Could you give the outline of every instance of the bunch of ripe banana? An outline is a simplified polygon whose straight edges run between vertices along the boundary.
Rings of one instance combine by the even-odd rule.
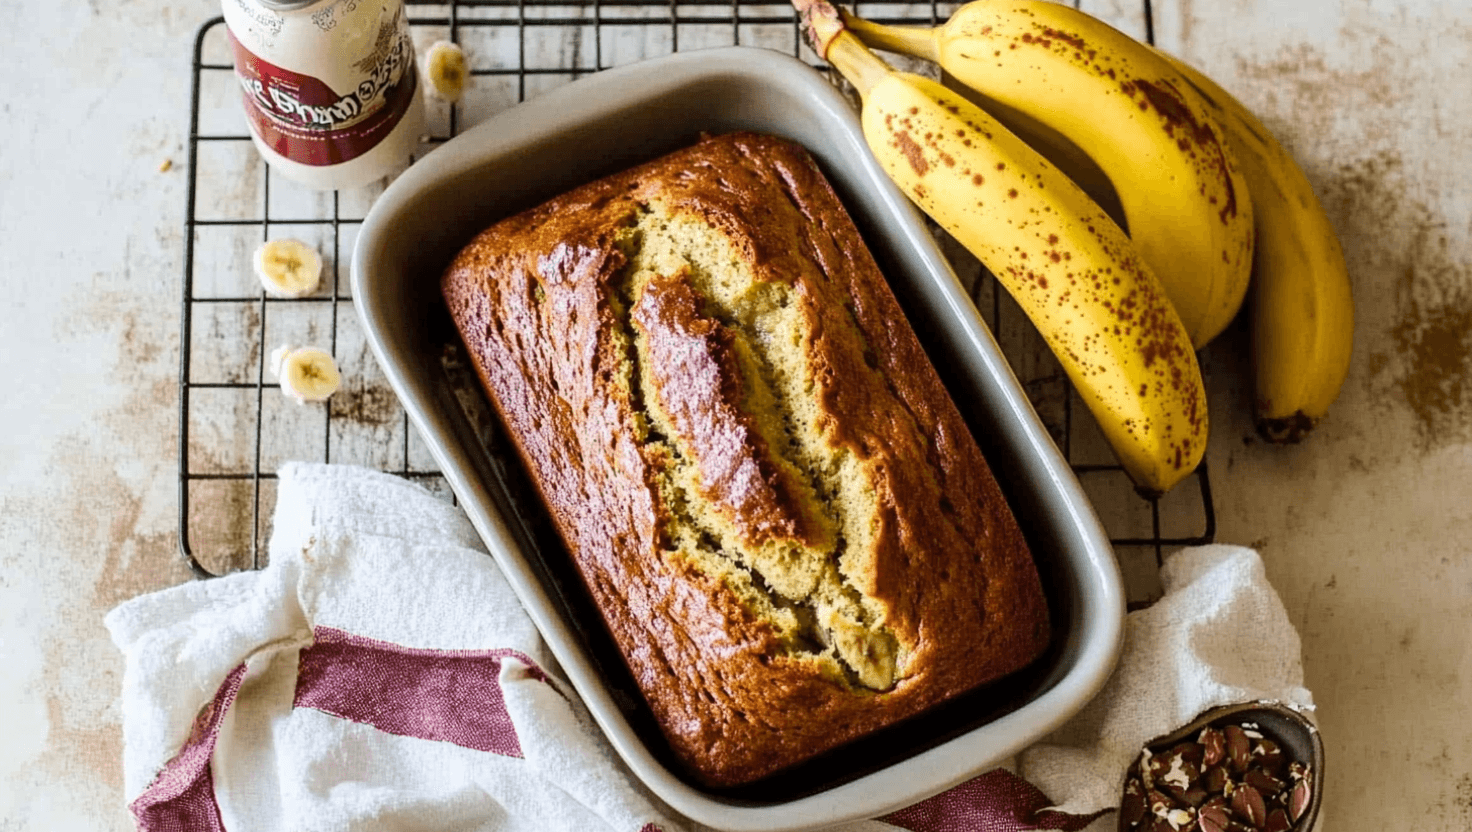
[[[859,90],[865,139],[883,168],[911,199],[980,260],[1009,291],[1049,344],[1141,493],[1163,494],[1193,471],[1205,450],[1208,425],[1204,387],[1194,351],[1225,330],[1254,284],[1253,318],[1259,429],[1274,440],[1297,440],[1326,412],[1347,372],[1353,318],[1347,276],[1336,238],[1300,169],[1243,106],[1198,73],[1082,12],[1044,0],[973,0],[938,28],[884,27],[839,11],[826,0],[794,0],[814,49]],[[934,60],[961,89],[893,69],[868,47]]]

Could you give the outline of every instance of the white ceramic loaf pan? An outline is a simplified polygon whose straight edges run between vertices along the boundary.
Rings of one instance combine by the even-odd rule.
[[[678,54],[592,75],[499,114],[434,151],[399,177],[379,199],[361,227],[351,268],[353,293],[371,348],[450,484],[600,727],[631,770],[668,805],[702,824],[733,830],[801,829],[880,814],[929,796],[991,768],[1061,724],[1092,699],[1114,667],[1121,638],[1125,602],[1112,549],[1076,478],[1046,433],[983,322],[914,210],[870,157],[854,110],[823,76],[790,56],[739,47]],[[714,793],[682,778],[629,675],[517,464],[491,424],[477,417],[476,395],[443,359],[447,345],[459,344],[437,290],[441,272],[460,247],[488,225],[576,186],[692,143],[701,132],[764,131],[796,140],[813,154],[846,204],[984,450],[1035,551],[1054,619],[1053,646],[1031,669],[752,787]]]

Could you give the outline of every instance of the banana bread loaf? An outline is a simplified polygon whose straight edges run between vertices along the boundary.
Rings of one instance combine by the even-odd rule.
[[[786,141],[758,134],[729,134],[582,187],[494,226],[471,241],[443,275],[442,292],[485,386],[624,657],[678,758],[706,785],[727,786],[751,782],[1025,666],[1045,648],[1049,631],[1046,605],[1032,557],[989,469],[843,206],[806,151]]]

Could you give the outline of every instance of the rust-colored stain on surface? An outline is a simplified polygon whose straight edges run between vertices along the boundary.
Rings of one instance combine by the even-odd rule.
[[[1346,112],[1355,112],[1358,148],[1394,148],[1401,140],[1401,120],[1383,116],[1404,105],[1413,88],[1407,77],[1407,66],[1395,64],[1385,53],[1371,49],[1363,62],[1336,61],[1311,44],[1280,48],[1270,59],[1237,59],[1236,71],[1241,89],[1259,91],[1259,97],[1244,101],[1263,117],[1268,127],[1279,132],[1271,114],[1279,113],[1291,123],[1293,132],[1312,143],[1318,137],[1334,135]],[[1369,117],[1370,112],[1380,113],[1382,117]]]
[[[39,780],[83,784],[75,794],[80,802],[100,791],[121,795],[123,739],[112,703],[121,685],[121,657],[112,651],[96,652],[106,642],[102,617],[121,601],[187,580],[190,575],[179,557],[171,512],[160,509],[171,490],[149,489],[152,483],[172,484],[175,446],[176,381],[170,377],[177,364],[176,321],[145,313],[134,295],[127,293],[129,270],[160,274],[162,254],[125,249],[126,259],[120,274],[98,274],[66,299],[67,314],[57,318],[53,336],[62,347],[102,335],[114,346],[95,352],[111,385],[83,427],[52,440],[45,479],[34,482],[31,493],[6,506],[16,516],[34,519],[34,545],[47,556],[31,562],[0,557],[10,578],[41,588],[66,584],[71,590],[48,599],[50,619],[34,629],[45,657],[38,669],[37,688],[44,693],[46,750],[34,758],[27,773]]]
[[[1413,294],[1391,332],[1404,369],[1396,380],[1396,385],[1417,420],[1421,438],[1425,443],[1438,444],[1443,441],[1467,439],[1472,432],[1472,416],[1467,407],[1472,401],[1472,290],[1472,275],[1464,266],[1450,267],[1443,264],[1443,271],[1429,271],[1413,267],[1404,278],[1411,284],[1440,283],[1442,288],[1454,287],[1448,298],[1433,304],[1422,303]]]
[[[1338,165],[1321,190],[1325,205],[1340,228],[1352,269],[1365,272],[1357,289],[1391,307],[1387,321],[1361,316],[1360,328],[1382,326],[1378,340],[1372,330],[1366,334],[1381,349],[1369,355],[1367,381],[1372,400],[1386,400],[1403,405],[1413,418],[1417,441],[1422,451],[1472,440],[1472,302],[1472,263],[1455,251],[1448,237],[1448,220],[1426,204],[1406,197],[1404,162],[1398,153],[1386,151]],[[1359,308],[1370,314],[1377,305],[1363,302]]]
[[[401,413],[397,397],[389,387],[381,384],[355,384],[349,383],[328,401],[332,417],[371,426],[385,425],[394,421]]]
[[[1458,781],[1455,788],[1454,802],[1468,828],[1472,828],[1472,774],[1465,774]]]

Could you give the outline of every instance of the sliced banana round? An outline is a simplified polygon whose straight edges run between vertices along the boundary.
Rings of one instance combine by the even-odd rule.
[[[278,377],[283,393],[300,404],[310,401],[322,401],[328,399],[341,385],[341,376],[334,359],[328,352],[314,347],[296,347],[283,344],[271,353],[270,360],[273,373]]]
[[[319,287],[322,269],[322,259],[314,248],[297,239],[286,238],[266,241],[255,249],[253,264],[255,272],[264,288],[269,294],[280,297],[297,298],[311,294]]]
[[[437,41],[430,46],[425,55],[425,73],[431,93],[434,97],[453,104],[459,100],[471,78],[465,53],[459,45],[448,41]]]

